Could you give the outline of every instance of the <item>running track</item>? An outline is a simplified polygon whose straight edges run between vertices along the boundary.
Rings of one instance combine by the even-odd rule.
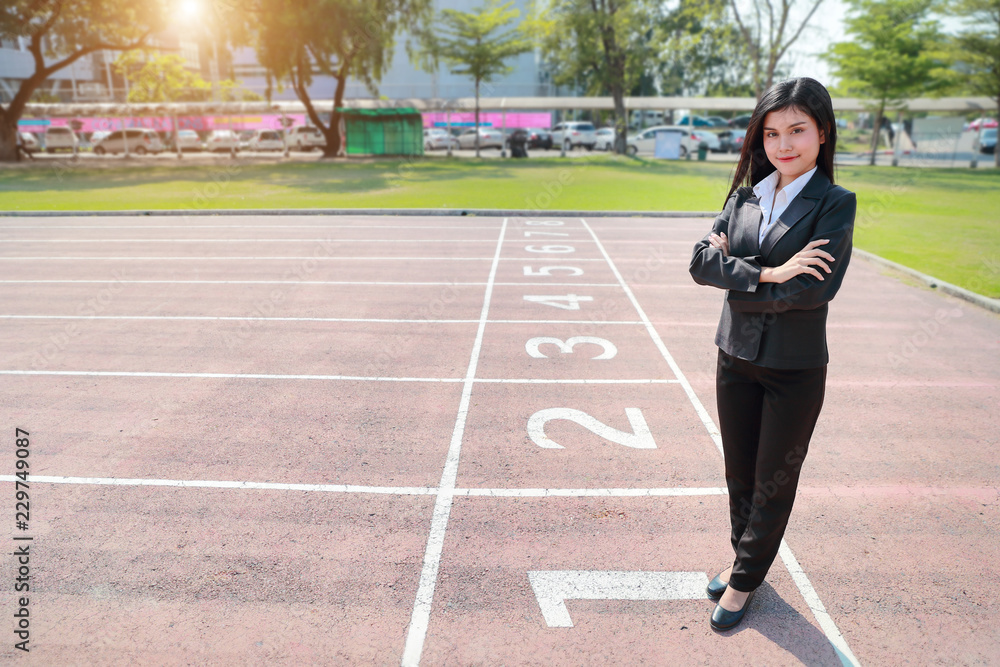
[[[15,557],[9,555],[3,611],[11,628],[0,654],[43,664],[769,664],[986,664],[1000,655],[995,565],[1000,560],[998,383],[1000,376],[1000,320],[988,312],[904,282],[856,258],[831,309],[829,389],[782,552],[739,630],[714,634],[704,584],[731,560],[713,389],[714,335],[722,294],[694,284],[686,273],[690,248],[709,226],[708,219],[330,217],[284,216],[9,218],[0,222],[0,377],[5,418],[9,553],[30,541],[30,655],[16,651]],[[25,530],[15,528],[15,427],[30,432],[30,520]]]

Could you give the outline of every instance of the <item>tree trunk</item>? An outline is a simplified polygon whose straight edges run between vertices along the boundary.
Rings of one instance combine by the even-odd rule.
[[[872,144],[871,149],[871,157],[869,166],[874,166],[876,161],[876,157],[878,146],[878,142],[880,135],[881,125],[883,117],[885,104],[884,100],[882,100],[879,106],[873,130]]]
[[[480,115],[480,105],[479,101],[480,89],[480,81],[477,77],[475,81],[475,143],[476,157],[480,158],[480,135],[479,131]]]
[[[618,85],[612,87],[612,94],[614,106],[614,119],[615,131],[614,150],[616,154],[622,155],[626,153],[627,149],[627,114],[624,103],[624,91],[622,86]],[[624,79],[618,79],[619,82]]]
[[[17,120],[11,118],[5,110],[0,110],[0,162],[13,162],[18,160],[17,145]]]

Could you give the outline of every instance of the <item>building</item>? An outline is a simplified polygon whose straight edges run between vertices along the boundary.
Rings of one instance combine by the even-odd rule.
[[[474,82],[466,76],[451,74],[447,66],[442,65],[433,73],[423,71],[410,62],[405,50],[406,34],[397,36],[396,45],[390,66],[378,85],[378,95],[389,99],[428,98],[450,99],[475,96]],[[526,97],[555,95],[555,91],[544,70],[539,54],[529,52],[507,61],[512,68],[511,74],[493,83],[481,85],[481,95],[493,97]],[[253,48],[240,48],[233,51],[233,75],[245,88],[266,96],[267,83],[264,70],[257,62]],[[335,89],[335,78],[317,74],[308,90],[312,100],[332,99]],[[471,11],[483,5],[481,0],[435,0],[436,10],[449,9]],[[362,82],[349,78],[344,95],[344,99],[371,99],[373,95]],[[297,97],[289,86],[280,92],[276,86],[270,92],[271,100],[293,100]],[[520,11],[522,19],[527,13],[527,0],[514,0],[515,7]]]

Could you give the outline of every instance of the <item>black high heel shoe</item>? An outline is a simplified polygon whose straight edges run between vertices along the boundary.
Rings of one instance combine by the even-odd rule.
[[[712,627],[718,630],[725,630],[730,629],[738,625],[742,620],[754,597],[755,591],[751,591],[740,610],[734,611],[725,610],[721,605],[717,605],[711,616],[711,623]]]
[[[711,598],[717,600],[723,595],[728,586],[728,582],[723,582],[720,578],[722,573],[721,572],[713,578],[709,583],[706,589],[707,595]]]

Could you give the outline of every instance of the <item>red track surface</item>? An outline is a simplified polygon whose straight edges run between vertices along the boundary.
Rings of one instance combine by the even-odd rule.
[[[551,219],[241,217],[5,219],[0,226],[0,396],[6,420],[4,495],[8,498],[8,554],[31,537],[30,594],[15,594],[13,555],[0,611],[13,631],[19,595],[30,596],[30,654],[22,655],[8,630],[0,655],[41,664],[802,664],[987,664],[1000,655],[995,565],[999,561],[1000,318],[972,306],[908,284],[856,259],[830,315],[831,362],[827,400],[806,465],[783,552],[740,629],[717,635],[707,624],[713,605],[703,594],[637,593],[637,573],[705,581],[731,562],[721,457],[714,439],[714,331],[723,295],[689,280],[687,258],[708,220],[567,219],[558,225],[530,224]],[[527,427],[534,414],[555,408],[576,409],[628,435],[634,431],[625,410],[639,409],[655,447],[627,447],[565,418],[546,422],[543,435],[563,448],[540,447]],[[30,431],[30,519],[28,531],[14,528],[15,426]],[[569,627],[552,626],[528,573],[567,578]],[[608,572],[627,581],[601,597],[561,571]],[[611,342],[617,354],[599,359],[607,344],[581,341],[565,354],[551,341],[583,336]],[[543,266],[575,267],[537,276]]]

